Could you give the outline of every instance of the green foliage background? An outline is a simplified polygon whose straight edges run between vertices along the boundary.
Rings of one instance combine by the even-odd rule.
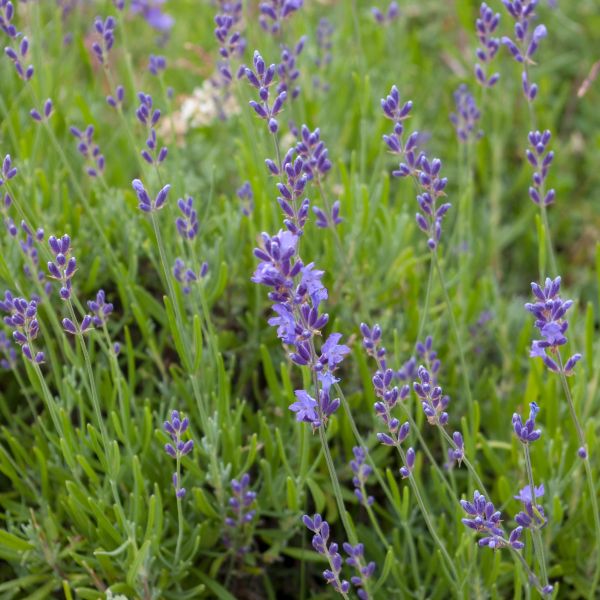
[[[299,517],[322,511],[340,544],[344,536],[318,439],[287,410],[304,374],[289,362],[266,318],[271,314],[265,291],[249,281],[256,262],[251,252],[261,231],[275,233],[282,225],[274,184],[262,162],[274,154],[271,138],[246,103],[254,96],[245,81],[233,86],[241,113],[188,132],[182,144],[170,143],[167,164],[159,175],[139,163],[144,134],[134,118],[134,91],[151,92],[165,119],[213,71],[217,47],[212,31],[216,8],[206,1],[170,0],[165,8],[176,20],[165,49],[156,49],[156,34],[141,18],[120,18],[110,62],[113,80],[126,87],[125,125],[104,100],[112,90],[90,51],[93,17],[117,13],[110,2],[78,3],[65,20],[52,1],[19,3],[16,20],[31,42],[36,76],[24,86],[7,58],[0,61],[0,155],[10,154],[20,173],[10,182],[15,204],[10,215],[50,234],[71,234],[79,266],[74,285],[81,306],[102,286],[116,309],[107,331],[90,334],[88,344],[107,431],[114,442],[109,457],[101,444],[81,348],[62,332],[59,322],[66,313],[56,290],[40,306],[45,380],[59,410],[65,436],[60,440],[43,402],[44,392],[34,370],[20,359],[15,369],[0,373],[0,595],[7,598],[104,598],[107,590],[134,598],[325,598],[333,595],[320,576],[323,566]],[[457,351],[439,283],[435,281],[425,332],[432,335],[442,363],[441,384],[451,396],[450,429],[463,429],[468,452],[507,521],[520,507],[513,497],[526,482],[520,449],[512,433],[511,415],[537,400],[544,434],[532,449],[535,476],[546,488],[543,503],[550,521],[542,533],[556,598],[585,598],[598,556],[587,489],[576,454],[577,441],[558,380],[527,354],[534,327],[522,304],[529,299],[529,282],[548,274],[535,208],[526,194],[532,172],[523,157],[531,119],[520,89],[520,70],[503,48],[499,54],[500,83],[482,98],[472,76],[477,2],[402,1],[400,19],[385,29],[375,24],[366,1],[311,2],[285,24],[284,38],[290,44],[307,34],[307,47],[299,59],[302,93],[281,118],[320,128],[334,165],[325,185],[328,194],[341,200],[340,248],[331,232],[307,225],[302,257],[325,271],[331,331],[341,332],[353,351],[340,370],[343,389],[358,426],[396,501],[393,508],[373,478],[368,490],[376,497],[375,512],[389,539],[389,549],[382,547],[352,492],[349,462],[356,439],[342,409],[328,426],[329,443],[354,527],[369,559],[377,561],[377,597],[448,598],[448,576],[406,485],[399,479],[397,457],[376,442],[371,379],[373,368],[360,346],[359,322],[381,323],[392,366],[398,369],[413,353],[428,279],[429,253],[414,220],[416,205],[412,183],[389,178],[394,165],[380,138],[389,129],[378,103],[394,83],[414,105],[410,126],[430,136],[425,149],[443,160],[452,210],[446,219],[441,255],[452,304],[462,335],[476,407],[476,422],[468,422]],[[600,56],[600,5],[594,0],[560,1],[556,10],[541,2],[538,14],[549,30],[531,73],[541,88],[535,107],[537,128],[552,130],[556,156],[549,181],[558,196],[548,215],[566,296],[577,300],[571,314],[569,349],[585,355],[571,384],[597,477],[599,283],[600,85],[596,80],[581,98],[576,92]],[[432,516],[462,574],[464,598],[533,597],[522,570],[506,554],[479,547],[460,521],[462,511],[419,452],[416,474]],[[168,207],[157,216],[169,261],[181,255],[210,264],[210,276],[199,291],[169,299],[151,222],[138,211],[130,182],[139,175],[154,194],[167,180],[172,186]],[[174,562],[178,510],[170,481],[174,463],[163,451],[162,422],[175,407],[190,417],[195,451],[183,460],[185,529],[181,563]],[[253,550],[240,560],[222,545],[230,479],[250,472],[259,515],[249,535]],[[457,142],[448,115],[453,109],[452,92],[464,81],[476,92],[485,134],[469,155]],[[39,287],[23,274],[24,259],[16,241],[1,230],[0,285],[29,298]],[[104,181],[88,179],[68,127],[92,124],[107,163]],[[322,16],[334,23],[333,62],[321,73],[331,86],[327,93],[314,87],[315,29]],[[194,196],[200,216],[200,235],[196,245],[185,249],[175,233],[176,197]],[[278,44],[257,27],[257,2],[244,2],[248,64],[256,47],[269,63],[278,61]],[[470,197],[473,208],[473,241],[465,252],[458,243],[458,207]],[[49,96],[56,107],[48,128],[34,123],[27,113]],[[243,216],[235,190],[248,179],[256,202],[251,218]],[[146,71],[148,53],[165,53],[169,65],[163,79]],[[474,487],[464,469],[451,471],[457,497],[471,496]],[[440,463],[444,461],[442,443],[424,422],[422,432]],[[489,3],[502,14],[501,33],[512,30],[500,1]],[[472,328],[485,310],[493,317],[483,328]],[[109,339],[123,344],[115,361]],[[423,423],[421,408],[411,399],[413,415]],[[42,265],[50,258],[46,246],[39,249]],[[122,513],[114,502],[114,488],[122,502]],[[179,326],[173,301],[185,319]]]

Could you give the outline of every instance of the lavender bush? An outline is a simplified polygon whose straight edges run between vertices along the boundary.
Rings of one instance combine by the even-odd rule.
[[[343,2],[184,0],[0,0],[0,221],[0,597],[14,599],[344,598],[348,599],[597,598],[600,593],[599,418],[600,215],[593,196],[598,186],[598,11],[592,2],[499,1]]]

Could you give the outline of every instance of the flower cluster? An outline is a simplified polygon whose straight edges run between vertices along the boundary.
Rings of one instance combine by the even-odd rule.
[[[146,140],[146,148],[141,151],[142,158],[148,163],[152,165],[159,165],[167,158],[168,150],[164,145],[158,150],[157,136],[155,128],[159,121],[161,116],[160,109],[153,109],[153,100],[151,95],[139,91],[138,96],[140,104],[136,111],[136,118],[147,128],[148,136]]]
[[[174,19],[169,14],[162,12],[161,6],[166,0],[131,0],[131,11],[135,14],[140,14],[151,27],[162,33],[166,33],[174,26]]]
[[[449,396],[443,394],[442,388],[434,383],[432,376],[428,370],[423,366],[419,366],[417,373],[420,382],[413,382],[413,389],[421,401],[423,409],[428,421],[432,425],[438,425],[445,426],[448,421],[448,414],[445,410],[448,405],[450,400]]]
[[[148,70],[152,75],[157,76],[163,71],[165,70],[167,65],[165,56],[159,55],[155,55],[151,54],[149,57]]]
[[[8,182],[16,176],[18,172],[17,168],[13,165],[11,156],[7,154],[2,161],[2,166],[0,170],[0,188],[4,186],[8,186]],[[4,212],[12,205],[12,199],[8,191],[4,192],[4,193],[0,190],[0,211]]]
[[[245,181],[243,185],[238,188],[236,192],[237,197],[239,198],[242,204],[242,208],[241,209],[243,214],[248,217],[252,212],[254,208],[254,196],[252,188],[249,181]]]
[[[372,468],[366,463],[367,453],[367,449],[356,445],[353,450],[354,459],[350,461],[350,465],[353,475],[354,493],[361,505],[368,506],[372,505],[374,501],[373,496],[367,495],[365,489],[367,479],[373,473]]]
[[[105,159],[98,146],[93,140],[94,129],[93,125],[89,125],[83,132],[74,126],[69,129],[71,133],[78,141],[77,149],[81,155],[85,158],[89,165],[86,169],[87,174],[91,177],[95,177],[104,171],[105,163]]]
[[[507,36],[502,37],[502,42],[508,49],[515,60],[523,65],[522,82],[523,91],[527,100],[531,102],[535,99],[538,89],[537,84],[529,82],[528,71],[526,65],[533,64],[532,58],[537,50],[542,39],[547,36],[547,28],[541,24],[534,27],[535,11],[537,4],[537,0],[502,0],[509,14],[515,20],[514,31],[514,40]]]
[[[544,339],[532,341],[530,356],[542,358],[545,365],[553,372],[562,372],[566,375],[570,375],[578,361],[583,357],[578,353],[571,356],[563,367],[559,347],[567,343],[566,332],[568,328],[568,322],[565,317],[566,312],[573,304],[573,300],[562,300],[559,295],[561,280],[559,276],[553,280],[547,277],[543,288],[535,282],[531,284],[532,290],[537,301],[533,303],[525,303],[525,309],[536,317],[535,325]],[[559,362],[547,354],[547,352],[554,356]]]
[[[313,548],[320,554],[326,557],[330,567],[323,572],[323,576],[328,584],[332,585],[333,589],[342,594],[347,594],[350,589],[350,583],[346,580],[341,579],[341,571],[343,564],[343,560],[338,551],[338,545],[334,541],[329,544],[329,526],[327,522],[322,519],[321,515],[315,514],[312,518],[307,515],[303,515],[303,523],[310,531],[314,533],[312,540]]]
[[[347,555],[346,564],[354,568],[357,574],[351,577],[351,583],[355,586],[357,595],[360,600],[369,600],[370,597],[366,589],[367,581],[375,572],[376,564],[372,561],[368,563],[364,563],[364,546],[361,542],[353,546],[345,541],[343,548]]]
[[[502,520],[501,516],[501,512],[496,510],[492,502],[486,500],[486,497],[476,490],[474,493],[473,502],[462,500],[460,502],[463,509],[469,517],[462,519],[463,524],[479,533],[485,536],[477,541],[480,546],[486,546],[494,550],[510,546],[516,550],[520,550],[524,547],[524,543],[520,541],[523,529],[523,526],[517,526],[507,538],[501,524]]]
[[[106,98],[107,103],[112,107],[119,110],[121,109],[124,99],[125,93],[124,86],[118,85],[115,91],[114,96],[109,94]]]
[[[55,258],[47,264],[50,277],[61,283],[60,296],[62,300],[70,300],[72,293],[72,280],[77,268],[77,262],[75,257],[71,255],[71,238],[66,234],[59,238],[50,235],[48,241],[51,251]]]
[[[312,82],[315,89],[320,89],[326,92],[329,90],[330,86],[323,78],[322,74],[326,68],[331,63],[332,57],[332,37],[334,30],[332,23],[327,18],[321,18],[317,27],[316,38],[317,54],[315,58],[315,66],[322,75],[315,75]]]
[[[20,345],[24,356],[31,362],[39,364],[43,363],[45,357],[43,351],[36,352],[33,347],[33,341],[37,338],[39,331],[39,324],[37,316],[37,310],[38,304],[36,300],[27,301],[25,298],[15,297],[8,291],[5,292],[4,300],[0,301],[0,310],[8,314],[4,318],[4,323],[13,330],[13,337],[15,342]]]
[[[296,413],[297,420],[311,423],[315,428],[324,425],[328,417],[336,411],[340,403],[338,399],[331,399],[330,389],[338,380],[333,374],[350,349],[339,342],[342,334],[332,333],[322,345],[319,354],[315,347],[315,338],[321,335],[321,331],[328,321],[328,314],[320,314],[320,303],[328,297],[327,290],[321,282],[323,271],[315,270],[313,262],[305,265],[297,254],[298,236],[290,231],[281,231],[273,237],[263,232],[261,246],[253,251],[260,262],[252,278],[253,282],[270,287],[269,298],[275,303],[273,308],[277,316],[270,319],[269,324],[277,327],[277,335],[286,344],[295,346],[289,357],[299,366],[307,366],[312,369],[319,383],[318,398],[314,398],[304,390],[296,390],[297,400],[289,408]]]
[[[530,402],[530,412],[529,417],[524,424],[521,417],[518,413],[514,413],[512,419],[514,433],[523,444],[528,444],[538,440],[541,436],[541,429],[535,429],[536,423],[536,418],[539,411],[539,408],[535,402]]]
[[[500,76],[497,72],[488,76],[487,68],[498,52],[500,45],[500,40],[494,34],[498,26],[500,19],[500,13],[495,13],[484,1],[480,8],[480,14],[476,21],[476,28],[477,34],[480,44],[476,51],[476,57],[481,62],[475,63],[475,74],[477,82],[484,87],[490,88],[496,84]]]
[[[94,27],[101,38],[101,43],[95,42],[92,45],[92,49],[101,64],[105,65],[108,55],[114,44],[114,31],[116,24],[114,17],[110,16],[103,21],[100,17],[95,18]]]
[[[197,235],[199,227],[199,224],[196,211],[193,207],[193,198],[188,196],[186,199],[179,198],[177,203],[182,215],[176,219],[176,227],[179,234],[184,240],[193,240]]]
[[[286,45],[282,45],[280,61],[276,68],[279,81],[276,90],[278,94],[285,92],[289,94],[291,100],[296,99],[300,92],[300,88],[297,83],[300,73],[296,66],[296,60],[302,52],[307,38],[304,35],[298,42],[292,50]]]
[[[264,30],[275,35],[280,33],[284,20],[300,9],[303,5],[303,0],[267,0],[259,5],[260,14],[259,23]]]
[[[366,323],[361,323],[360,327],[360,331],[363,337],[362,343],[368,355],[373,357],[377,362],[381,369],[386,369],[386,347],[380,346],[382,333],[381,327],[376,323],[371,329]]]
[[[156,212],[164,207],[170,188],[169,184],[165,185],[158,193],[154,200],[151,199],[146,190],[142,182],[138,179],[134,179],[132,182],[132,186],[138,198],[138,208],[142,211],[148,213]]]
[[[87,302],[87,305],[92,314],[92,322],[95,327],[102,327],[107,322],[108,316],[112,313],[114,308],[112,303],[107,303],[104,290],[100,289],[96,294],[96,298]]]
[[[295,152],[303,160],[303,170],[311,181],[316,179],[319,183],[331,169],[332,165],[328,155],[328,151],[320,136],[320,129],[318,128],[311,132],[307,125],[302,125],[299,134],[299,140],[295,147]]]
[[[544,191],[545,183],[549,169],[554,157],[554,152],[546,149],[551,138],[551,133],[548,129],[543,132],[535,131],[529,132],[528,138],[530,146],[526,151],[526,155],[529,162],[535,169],[532,179],[532,185],[529,189],[529,195],[534,204],[547,206],[553,203],[555,198],[555,190],[551,189],[546,192]]]
[[[477,125],[480,118],[481,114],[476,105],[473,95],[470,93],[466,84],[461,84],[454,93],[454,97],[456,112],[450,115],[450,119],[455,128],[459,142],[465,143],[471,140],[480,138],[483,134],[482,130],[477,129]]]
[[[46,293],[49,294],[51,290],[51,286],[50,282],[45,282],[45,275],[43,271],[39,269],[39,255],[37,247],[37,243],[43,241],[44,237],[44,230],[40,227],[34,232],[27,224],[24,220],[21,223],[21,228],[24,234],[24,239],[19,241],[20,247],[25,256],[27,261],[23,268],[25,275],[31,279],[36,280],[42,284]]]
[[[379,400],[374,403],[374,411],[387,427],[388,433],[377,433],[377,438],[380,443],[390,446],[399,446],[408,436],[410,429],[409,421],[401,425],[399,420],[392,416],[392,412],[398,403],[404,401],[409,395],[410,389],[406,384],[399,389],[397,386],[392,386],[394,375],[394,371],[390,368],[383,370],[377,370],[372,380],[375,393]]]
[[[186,492],[185,488],[181,487],[180,462],[182,457],[187,455],[193,450],[194,444],[193,440],[183,441],[183,437],[189,426],[189,420],[186,416],[182,420],[179,413],[176,409],[171,412],[171,419],[164,422],[164,429],[171,438],[171,443],[165,444],[164,449],[168,455],[177,460],[177,469],[172,478],[172,481],[177,499],[183,498]]]
[[[260,102],[250,101],[250,105],[259,117],[267,122],[269,130],[272,134],[277,133],[279,125],[275,117],[281,112],[287,97],[287,92],[283,91],[277,94],[271,105],[270,102],[270,88],[274,82],[276,71],[276,64],[271,64],[268,68],[262,57],[258,51],[255,50],[253,60],[254,70],[246,67],[244,73],[250,84],[259,91],[259,96]]]
[[[14,15],[14,4],[9,0],[0,0],[0,28],[9,38],[14,39],[17,37],[18,33],[16,27],[12,22]]]
[[[51,116],[53,112],[53,103],[51,99],[47,99],[44,103],[43,108],[41,113],[36,109],[32,109],[30,112],[30,116],[37,122],[47,121]]]
[[[219,53],[222,59],[218,67],[219,72],[226,82],[230,82],[232,78],[231,66],[230,62],[232,56],[241,56],[244,51],[246,42],[239,31],[232,31],[232,28],[236,22],[234,15],[226,13],[216,15],[215,20],[216,26],[214,32],[216,38],[219,43]]]
[[[534,499],[544,496],[544,485],[535,487],[533,496],[530,485],[525,486],[514,498],[522,502],[524,510],[519,512],[515,517],[517,524],[526,529],[541,529],[548,523],[542,506],[535,503]]]
[[[281,171],[286,179],[276,184],[280,195],[277,200],[284,214],[284,224],[291,233],[297,236],[301,236],[308,217],[310,203],[308,198],[302,199],[308,179],[307,175],[304,171],[304,160],[300,157],[293,159],[292,152],[288,152],[284,158]],[[266,165],[273,174],[282,174],[274,162],[267,158]]]
[[[28,37],[23,37],[18,45],[16,50],[8,45],[5,49],[5,54],[12,62],[19,77],[24,81],[28,81],[33,77],[34,71],[33,65],[25,66],[22,61],[25,61],[27,57],[29,46]],[[0,15],[0,24],[2,18]]]
[[[388,6],[387,10],[383,13],[378,7],[372,7],[371,12],[376,22],[380,25],[389,25],[399,17],[400,13],[399,6],[396,1],[392,1]]]
[[[4,357],[0,361],[0,367],[7,370],[14,368],[16,366],[17,354],[9,338],[4,331],[0,331],[0,351]]]
[[[227,547],[235,547],[239,556],[250,551],[250,546],[240,540],[247,539],[247,526],[255,520],[257,512],[255,506],[256,496],[256,492],[249,489],[250,485],[250,476],[246,473],[238,480],[234,478],[231,482],[232,495],[228,502],[232,515],[225,518],[225,524],[227,528],[224,537],[224,542]]]
[[[208,270],[208,262],[203,262],[198,273],[197,273],[192,269],[187,267],[183,259],[177,258],[175,261],[173,268],[173,275],[178,282],[182,285],[182,290],[187,296],[191,291],[191,285],[207,276]]]

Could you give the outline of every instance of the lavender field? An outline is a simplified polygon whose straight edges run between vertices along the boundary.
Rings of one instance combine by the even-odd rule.
[[[86,600],[465,599],[600,599],[600,110],[600,0],[527,0],[178,0],[0,0],[0,219],[0,598]]]

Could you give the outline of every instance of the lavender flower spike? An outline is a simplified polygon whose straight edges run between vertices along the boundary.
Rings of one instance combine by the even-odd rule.
[[[163,208],[165,204],[171,186],[168,184],[161,189],[154,200],[151,199],[140,179],[134,179],[132,182],[132,186],[138,198],[138,207],[142,212],[151,213],[157,211]]]
[[[313,548],[320,554],[326,557],[331,567],[323,572],[323,576],[328,584],[330,584],[338,593],[347,594],[350,588],[350,583],[340,577],[343,564],[343,560],[338,551],[338,545],[334,542],[328,545],[329,539],[329,526],[327,522],[323,520],[320,514],[315,514],[312,518],[305,514],[302,519],[305,526],[314,533],[312,540]]]
[[[541,429],[535,429],[536,422],[536,417],[540,409],[534,401],[530,405],[530,415],[524,425],[522,421],[521,416],[516,413],[513,414],[512,422],[515,434],[520,441],[524,444],[528,444],[538,440],[541,436]]]
[[[456,112],[450,115],[450,119],[455,127],[456,132],[459,142],[465,143],[471,140],[479,139],[483,134],[482,130],[477,129],[477,124],[480,118],[481,114],[476,105],[475,100],[464,83],[454,92],[454,99],[456,108]]]
[[[373,496],[365,496],[365,490],[366,480],[372,472],[372,468],[366,463],[367,451],[365,448],[358,446],[353,448],[354,459],[350,461],[350,466],[354,475],[353,479],[354,493],[361,505],[365,506],[369,506],[373,504],[374,500]]]
[[[500,45],[500,40],[493,35],[497,28],[501,17],[498,13],[494,14],[493,10],[483,1],[480,8],[480,15],[476,22],[477,35],[481,45],[477,48],[476,53],[477,59],[481,62],[475,64],[475,74],[477,82],[482,86],[490,88],[496,84],[500,76],[497,72],[488,76],[487,71],[487,67],[492,61],[498,52]]]
[[[250,485],[250,476],[246,473],[238,480],[233,478],[231,482],[232,495],[228,502],[232,516],[225,517],[225,523],[227,529],[224,535],[224,543],[228,548],[235,547],[238,555],[242,555],[250,551],[250,546],[240,541],[247,537],[246,530],[251,522],[255,520],[257,512],[256,508],[254,507],[256,499],[256,492],[249,489]]]
[[[181,499],[186,493],[186,489],[181,487],[180,464],[181,458],[187,455],[193,450],[194,444],[193,440],[182,441],[183,436],[189,426],[189,419],[186,417],[181,419],[179,412],[173,409],[170,420],[164,422],[164,428],[171,438],[171,442],[164,445],[164,449],[166,453],[177,461],[177,469],[172,478],[173,486],[175,490],[176,498]]]
[[[21,346],[22,352],[26,359],[33,363],[39,364],[43,363],[45,357],[43,352],[35,352],[33,348],[33,341],[37,338],[39,331],[39,324],[37,316],[37,302],[34,300],[28,301],[24,298],[17,297],[13,297],[9,291],[5,291],[4,301],[0,301],[0,310],[9,314],[4,317],[4,323],[12,329],[14,341]]]

